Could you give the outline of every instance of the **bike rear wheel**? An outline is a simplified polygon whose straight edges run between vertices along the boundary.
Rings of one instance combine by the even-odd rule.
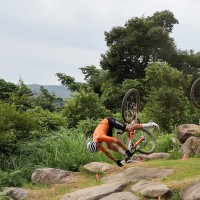
[[[122,101],[121,112],[122,110],[122,117],[125,122],[130,123],[134,120],[135,120],[139,111],[140,97],[139,93],[137,89],[131,88],[133,89],[128,90],[125,95]]]
[[[196,107],[200,109],[200,78],[199,78],[192,84],[190,92],[190,97],[192,102]]]
[[[155,139],[151,133],[146,129],[142,129],[140,130],[135,130],[134,136],[133,136],[132,140],[128,142],[128,149],[131,151],[137,151],[144,154],[149,154],[153,153],[156,149],[156,143]],[[134,144],[139,140],[140,140],[141,137],[144,137],[144,141],[140,142],[136,149],[134,148]]]

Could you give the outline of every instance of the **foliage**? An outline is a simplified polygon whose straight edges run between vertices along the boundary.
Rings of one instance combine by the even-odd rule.
[[[25,179],[23,179],[22,171],[18,170],[19,171],[13,171],[9,173],[7,172],[3,172],[5,171],[0,170],[0,188],[6,185],[7,186],[21,187],[22,185],[25,181]]]
[[[144,89],[142,84],[139,80],[133,79],[125,79],[122,84],[117,84],[111,79],[107,79],[102,85],[102,94],[101,98],[104,106],[108,109],[113,113],[120,111],[123,98],[125,94],[129,89],[134,88],[138,89],[141,95],[143,94]]]
[[[174,25],[178,23],[178,21],[170,11],[165,10],[163,11],[154,13],[154,15],[149,17],[142,17],[140,18],[136,17],[131,19],[126,23],[124,27],[115,27],[109,32],[105,32],[105,39],[109,48],[106,53],[101,55],[102,58],[100,62],[102,68],[109,71],[111,77],[117,82],[123,82],[124,79],[142,79],[145,75],[145,69],[149,62],[154,62],[160,60],[162,60],[170,62],[171,57],[176,53],[175,45],[173,39],[169,35],[172,31]]]
[[[162,134],[157,134],[156,141],[157,145],[156,150],[158,152],[166,152],[170,153],[174,151],[178,151],[180,149],[181,145],[175,144],[173,144],[173,139],[177,138],[176,137],[174,134],[160,133]]]
[[[4,152],[7,148],[10,149],[15,148],[15,145],[17,141],[26,137],[27,137],[27,133],[32,129],[31,118],[27,113],[22,113],[16,109],[16,106],[3,103],[0,102],[0,136],[1,134],[0,141],[0,151],[4,150]]]
[[[152,120],[157,122],[161,127],[163,129],[167,131],[172,130],[176,126],[180,124],[188,122],[190,115],[196,116],[191,108],[191,105],[188,98],[185,96],[184,92],[185,78],[182,72],[178,71],[177,69],[173,68],[166,64],[160,63],[150,64],[146,69],[146,75],[145,80],[148,85],[149,90],[147,91],[148,95],[146,101],[144,111],[148,119],[148,120]],[[197,117],[197,112],[196,115]]]
[[[93,133],[96,127],[101,119],[97,119],[95,120],[91,118],[88,118],[84,120],[80,120],[77,125],[76,128],[82,132],[88,137],[92,137],[91,136]]]
[[[16,107],[15,105],[11,105],[6,103],[0,103],[0,151],[7,152],[11,152],[16,150],[20,147],[18,146],[20,142],[25,140],[29,140],[33,138],[43,137],[45,134],[49,134],[50,131],[56,131],[66,124],[65,118],[58,114],[52,113],[46,110],[47,111],[45,111],[40,108],[30,109],[26,112],[19,111]]]
[[[68,130],[64,129],[50,136],[45,138],[41,138],[40,140],[32,142],[26,143],[22,149],[22,154],[25,154],[32,158],[38,158],[33,161],[32,165],[35,166],[37,165],[47,167],[51,167],[68,170],[73,171],[78,171],[80,167],[87,163],[97,160],[99,161],[106,160],[107,162],[111,162],[106,156],[101,153],[97,154],[92,154],[87,150],[86,145],[88,139],[81,129],[77,128],[78,129],[72,129]]]
[[[95,119],[102,118],[108,115],[109,114],[105,107],[102,104],[97,94],[94,93],[89,91],[87,91],[87,92],[83,90],[78,93],[75,94],[71,99],[67,100],[64,107],[62,111],[63,114],[66,118],[68,125],[69,128],[75,127],[80,120],[83,120],[89,118]]]
[[[42,136],[42,134],[47,133],[50,131],[57,131],[61,129],[62,127],[66,125],[66,119],[61,114],[57,113],[53,113],[47,110],[43,110],[43,109],[39,107],[35,107],[35,108],[28,111],[27,114],[31,117],[32,123],[33,126],[34,124],[34,128],[33,131],[36,131],[41,134],[39,135]]]
[[[4,81],[6,80],[0,79],[0,100],[5,102],[9,102],[10,94],[11,93],[15,91],[16,91],[17,87],[15,84],[8,82]]]
[[[18,110],[22,110],[24,111],[31,107],[31,100],[30,98],[33,94],[31,90],[24,84],[22,80],[19,80],[19,84],[17,85],[4,81],[6,80],[1,79],[0,82],[0,100],[5,103],[7,103],[14,104]]]
[[[64,86],[67,86],[68,87],[70,91],[75,92],[80,90],[84,85],[83,83],[79,83],[75,82],[75,79],[73,77],[69,76],[64,73],[56,73],[56,75],[59,79],[58,80],[62,82],[60,83]]]
[[[93,92],[94,92],[100,96],[101,96],[102,92],[101,85],[102,85],[105,80],[106,82],[106,72],[101,69],[98,69],[93,65],[89,66],[82,67],[80,68],[82,72],[85,76],[85,81],[86,79],[87,84],[91,89],[92,87]]]
[[[177,50],[177,55],[172,58],[171,61],[172,66],[176,67],[177,69],[181,70],[185,73],[190,74],[192,74],[194,78],[193,80],[195,80],[198,76],[199,78],[200,70],[199,68],[200,64],[200,52],[194,52],[194,50]]]
[[[44,110],[48,110],[52,112],[56,111],[56,108],[55,103],[57,99],[55,95],[48,92],[47,88],[46,90],[42,85],[40,88],[40,94],[36,99],[35,97],[36,103],[37,106],[41,106]]]

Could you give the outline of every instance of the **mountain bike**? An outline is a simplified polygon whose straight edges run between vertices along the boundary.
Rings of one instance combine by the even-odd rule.
[[[144,154],[150,154],[154,152],[156,148],[156,143],[155,139],[152,134],[153,128],[142,128],[144,129],[137,130],[131,131],[133,132],[128,133],[128,137],[127,146],[129,150],[133,153],[137,152],[137,151]],[[122,117],[125,122],[131,125],[137,124],[141,122],[137,116],[139,111],[140,99],[140,95],[137,89],[133,88],[129,90],[128,90],[124,96],[121,107]]]
[[[192,102],[196,107],[200,109],[200,78],[198,78],[198,79],[194,81],[191,87],[190,93],[190,97]]]

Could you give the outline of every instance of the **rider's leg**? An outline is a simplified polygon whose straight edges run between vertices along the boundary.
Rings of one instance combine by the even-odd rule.
[[[155,128],[159,129],[159,125],[154,122],[150,122],[148,123],[140,124],[128,125],[126,126],[126,130],[127,132],[131,132],[131,131],[140,129],[145,128]]]
[[[116,152],[124,156],[126,155],[125,151],[124,151],[120,148],[119,148],[115,145],[112,143],[106,143],[108,149],[112,149],[111,150]]]
[[[97,141],[95,142],[107,142],[105,143],[109,142],[113,142],[115,143],[123,149],[125,150],[127,156],[130,157],[132,156],[132,154],[128,149],[125,144],[124,144],[119,140],[116,138],[104,135],[102,135],[96,138]]]

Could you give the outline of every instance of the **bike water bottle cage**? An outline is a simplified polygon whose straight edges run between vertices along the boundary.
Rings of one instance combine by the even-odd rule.
[[[97,146],[95,142],[93,142],[91,141],[87,143],[87,149],[91,152],[93,153],[97,152]]]

